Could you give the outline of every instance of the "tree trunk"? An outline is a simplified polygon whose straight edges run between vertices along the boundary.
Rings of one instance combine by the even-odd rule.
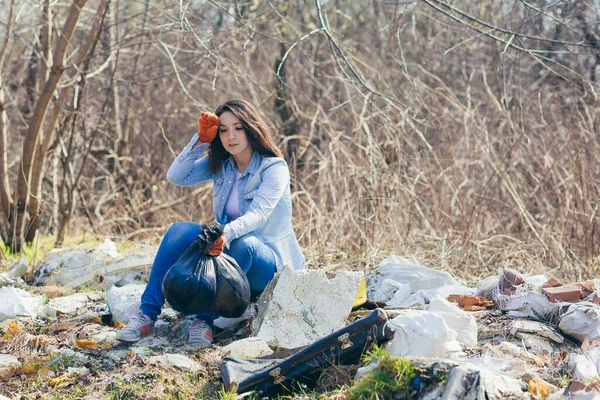
[[[38,58],[38,73],[36,81],[36,93],[40,93],[41,85],[47,81],[49,76],[49,70],[48,66],[52,64],[52,54],[50,48],[52,33],[52,14],[49,0],[44,0],[42,15],[41,42],[42,44],[42,56]],[[26,233],[25,242],[32,242],[40,222],[40,215],[39,206],[40,208],[41,180],[37,175],[41,175],[41,171],[39,171],[35,164],[39,164],[37,161],[45,158],[44,153],[37,152],[38,156],[34,159],[33,176],[30,187],[31,193],[31,197],[27,207],[27,211],[30,217],[29,228]],[[40,131],[40,141],[44,139],[44,130]]]
[[[11,231],[10,245],[13,250],[20,253],[24,236],[27,204],[31,193],[31,179],[32,165],[36,155],[37,146],[42,125],[45,119],[47,111],[60,78],[64,70],[64,58],[75,29],[81,10],[87,0],[74,0],[69,12],[60,37],[54,50],[52,67],[48,78],[37,101],[27,134],[24,141],[21,161],[19,166],[17,186],[17,199],[16,197],[14,227]]]
[[[3,76],[3,67],[10,48],[12,32],[13,19],[15,4],[15,0],[12,0],[10,5],[7,28],[5,34],[4,42],[0,56],[0,234],[3,242],[7,242],[10,228],[12,201],[8,176],[8,142],[7,127],[8,119],[6,110],[4,85]]]
[[[51,115],[46,127],[42,142],[38,146],[34,163],[32,170],[32,178],[31,182],[32,193],[29,202],[28,211],[31,218],[28,229],[25,236],[25,242],[31,244],[39,227],[40,219],[40,201],[42,197],[42,180],[45,175],[46,161],[47,154],[51,141],[54,136],[57,121],[68,94],[69,87],[65,87],[61,89],[59,97],[55,104]],[[89,68],[89,63],[99,36],[110,0],[103,0],[97,11],[96,18],[87,39],[80,52],[76,63],[84,74]]]
[[[110,46],[115,54],[111,59],[112,67],[112,87],[113,97],[114,125],[117,138],[115,141],[115,152],[117,156],[115,162],[117,173],[124,173],[128,169],[126,160],[129,153],[129,143],[128,132],[123,132],[121,122],[120,97],[118,83],[119,78],[118,75],[119,42],[118,29],[118,7],[117,0],[112,0],[110,14],[111,22],[109,30],[110,40]]]

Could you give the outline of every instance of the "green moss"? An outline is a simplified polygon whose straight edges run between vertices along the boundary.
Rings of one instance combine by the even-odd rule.
[[[364,357],[364,363],[377,362],[377,367],[363,376],[358,380],[354,382],[353,386],[348,389],[348,399],[367,399],[371,400],[376,399],[392,398],[399,394],[409,395],[411,382],[417,375],[417,369],[411,365],[409,361],[405,359],[391,356],[388,352],[381,348],[376,347]]]

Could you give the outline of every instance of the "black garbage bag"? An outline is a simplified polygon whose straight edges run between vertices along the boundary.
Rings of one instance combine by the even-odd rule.
[[[245,312],[250,300],[250,286],[246,275],[242,270],[234,259],[226,254],[223,253],[217,257],[214,257],[216,275],[217,277],[217,292],[214,300],[211,306],[210,310],[223,317],[232,318],[240,317]]]
[[[187,248],[179,259],[169,270],[163,280],[162,287],[163,295],[171,307],[181,313],[187,315],[210,311],[226,317],[238,317],[243,314],[250,300],[250,292],[248,280],[245,274],[234,259],[223,253],[217,257],[213,257],[207,254],[212,244],[223,232],[223,226],[216,224],[202,225],[202,232],[192,244]]]

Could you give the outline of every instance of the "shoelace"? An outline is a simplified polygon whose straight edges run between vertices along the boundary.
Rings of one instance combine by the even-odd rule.
[[[133,316],[128,322],[126,327],[129,328],[134,329],[138,329],[149,322],[148,319],[143,316]]]

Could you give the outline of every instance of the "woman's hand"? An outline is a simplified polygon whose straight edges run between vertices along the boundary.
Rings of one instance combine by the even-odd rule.
[[[222,252],[225,246],[226,242],[226,236],[223,234],[218,238],[214,241],[211,247],[208,251],[207,253],[211,256],[215,257],[220,255]]]
[[[213,113],[209,112],[202,112],[198,120],[198,134],[200,142],[205,143],[210,143],[216,136],[219,124],[219,117]]]

